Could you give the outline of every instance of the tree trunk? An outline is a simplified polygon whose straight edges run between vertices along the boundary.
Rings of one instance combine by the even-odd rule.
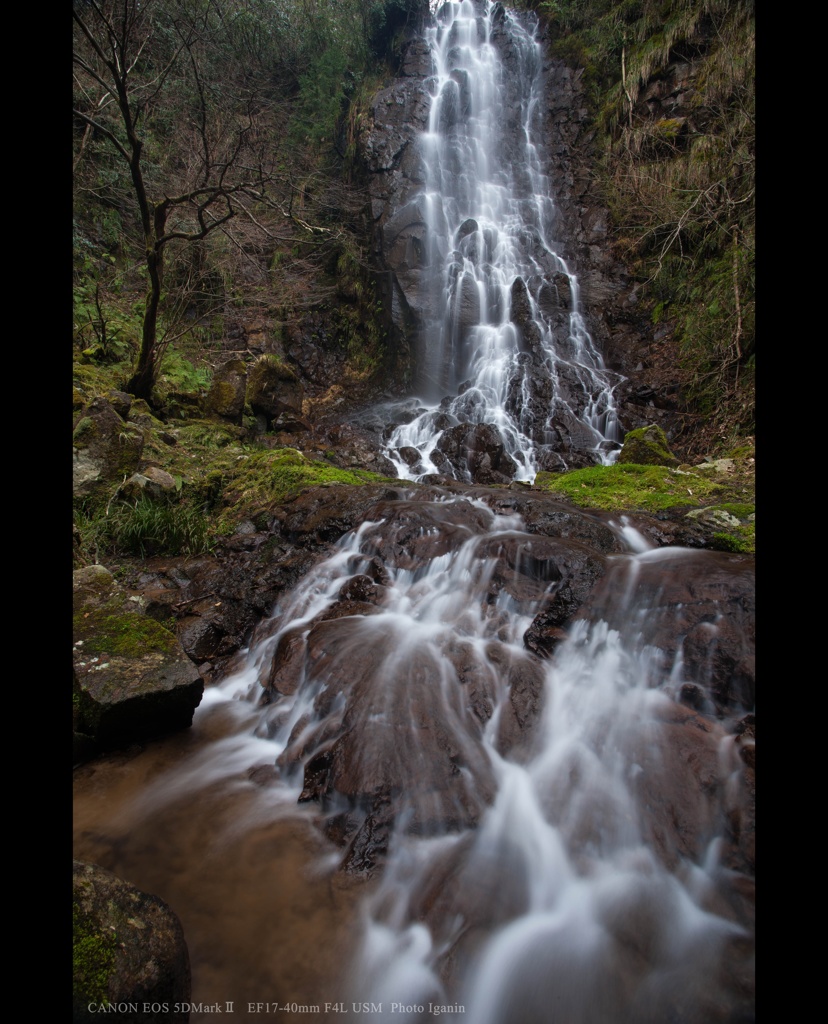
[[[163,250],[156,251],[154,246],[148,247],[146,260],[149,279],[142,329],[142,343],[137,363],[133,374],[126,386],[127,392],[149,402],[152,389],[154,385],[157,370],[155,356],[157,337],[157,323],[162,284]]]

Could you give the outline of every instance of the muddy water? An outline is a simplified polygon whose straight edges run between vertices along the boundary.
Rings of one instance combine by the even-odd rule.
[[[234,1002],[232,1020],[291,1020],[307,1006],[307,1019],[325,1021],[324,1003],[344,1000],[343,972],[356,928],[356,903],[371,884],[325,870],[330,848],[314,824],[312,815],[285,803],[268,784],[266,745],[260,750],[237,730],[247,717],[224,705],[201,710],[191,731],[100,759],[75,770],[74,857],[98,864],[170,904],[182,921],[191,959],[193,1001],[206,1004]],[[234,749],[239,773],[212,780],[203,756],[218,744]],[[214,1020],[216,1015],[194,1012],[190,1021]],[[272,1013],[273,1005],[294,1006],[294,1011]],[[261,766],[253,782],[248,769]],[[251,1010],[248,1004],[270,1004]]]

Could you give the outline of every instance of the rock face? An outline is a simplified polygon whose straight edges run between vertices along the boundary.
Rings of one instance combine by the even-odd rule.
[[[371,123],[361,140],[364,160],[370,175],[371,208],[375,223],[375,253],[382,265],[388,268],[392,318],[394,326],[401,337],[407,339],[415,337],[418,324],[433,301],[421,287],[425,262],[425,221],[422,206],[414,198],[424,185],[425,177],[422,156],[416,143],[417,137],[427,127],[430,99],[426,79],[433,72],[429,46],[420,38],[408,43],[402,65],[402,76],[391,86],[378,93],[371,106]]]
[[[247,379],[247,398],[254,414],[264,418],[266,426],[270,426],[284,414],[289,419],[302,415],[303,387],[296,374],[290,367],[271,356],[262,356],[253,366]]]
[[[128,597],[103,566],[93,565],[75,571],[73,575],[73,649],[75,732],[103,747],[144,739],[189,726],[203,692],[203,682],[196,668],[184,652],[173,633],[144,613],[139,600]]]
[[[175,1009],[182,1004],[188,1007],[191,990],[189,955],[180,920],[160,898],[145,893],[98,866],[75,861],[73,865],[73,1022],[92,1021],[104,1013],[121,1024],[181,1024],[189,1020],[189,1009]]]
[[[668,667],[678,660],[682,679],[691,686],[683,695],[694,706],[723,716],[752,710],[755,705],[755,575],[753,559],[745,556],[669,548],[641,561],[631,596],[652,610],[640,625],[638,643],[660,649]],[[576,617],[606,620],[611,627],[621,628],[623,609],[615,599],[622,582],[611,572],[581,605]]]

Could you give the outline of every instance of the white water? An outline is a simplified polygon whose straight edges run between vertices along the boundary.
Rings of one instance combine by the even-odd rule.
[[[618,434],[612,384],[618,377],[607,371],[582,317],[578,282],[553,241],[554,205],[542,163],[543,82],[541,46],[534,34],[537,22],[506,12],[504,31],[495,32],[496,4],[464,2],[443,4],[433,26],[426,31],[435,69],[428,129],[419,141],[426,173],[423,201],[427,226],[425,263],[429,270],[433,316],[424,324],[419,376],[427,411],[393,431],[386,450],[402,478],[415,479],[427,472],[447,472],[433,461],[434,450],[445,427],[462,423],[495,425],[513,462],[515,479],[532,482],[538,468],[538,451],[557,437],[556,423],[579,424],[574,442],[596,462],[613,462]],[[536,340],[528,346],[512,317],[512,287],[519,278],[524,286]],[[549,304],[560,280],[566,279],[571,297],[568,314],[555,316]],[[412,467],[398,452],[405,447],[419,450],[420,462]],[[532,398],[540,376],[545,383],[541,396]],[[509,67],[504,67],[503,46],[509,51]]]
[[[365,522],[282,601],[235,673],[207,692],[193,723],[199,749],[154,775],[114,818],[101,811],[85,842],[107,844],[108,865],[178,906],[187,902],[185,928],[195,966],[193,1000],[238,998],[235,1020],[263,1020],[243,1011],[247,1000],[335,1000],[369,1020],[490,1024],[702,1024],[749,1021],[749,926],[729,892],[733,874],[721,862],[729,791],[739,786],[740,763],[732,738],[713,722],[700,750],[716,763],[716,776],[704,792],[672,743],[684,668],[641,639],[659,609],[641,600],[636,581],[642,568],[678,552],[653,551],[625,519],[614,528],[628,550],[612,558],[615,603],[608,621],[577,621],[550,661],[539,663],[521,641],[540,604],[521,589],[524,567],[542,558],[543,538],[525,532],[519,517],[461,498],[440,502],[431,525],[397,533],[398,543],[383,548],[390,522]],[[608,380],[577,311],[577,282],[548,241],[554,210],[535,150],[540,58],[531,34],[509,19],[528,84],[516,109],[526,141],[522,170],[499,162],[496,129],[507,115],[491,33],[491,4],[479,24],[469,3],[453,5],[443,25],[431,31],[441,96],[448,102],[452,68],[469,69],[474,131],[430,132],[436,277],[449,308],[465,287],[477,288],[485,316],[471,328],[463,351],[456,317],[434,323],[436,390],[474,381],[446,407],[455,419],[498,424],[524,479],[533,477],[539,441],[505,399],[509,377],[523,371],[508,314],[511,283],[521,275],[536,307],[544,272],[518,244],[525,224],[533,228],[556,268],[568,275],[574,301],[565,346],[540,314],[536,318],[551,375],[569,366],[585,383],[587,420],[596,458],[607,458],[601,439],[612,436],[612,400]],[[400,792],[386,860],[378,863],[337,977],[328,957],[324,998],[307,989],[311,956],[295,955],[305,973],[301,997],[289,971],[275,990],[261,965],[289,954],[291,944],[331,945],[324,926],[300,940],[300,924],[325,897],[347,848],[334,846],[310,868],[315,888],[287,934],[267,895],[297,883],[277,868],[285,834],[276,832],[270,846],[232,846],[230,833],[254,836],[275,822],[347,811],[359,789],[298,807],[307,763],[342,739],[356,780],[378,774]],[[382,597],[370,615],[363,608],[320,629],[320,619],[356,575],[368,573],[383,550]],[[205,907],[201,874],[221,846],[233,851],[211,875],[216,887],[227,886],[226,944]],[[258,706],[277,649],[293,636],[301,652],[281,697]],[[427,472],[439,432],[425,415],[399,431],[393,444],[418,446]],[[197,851],[165,845],[165,811],[178,800]],[[516,731],[512,694],[538,683],[535,725]],[[470,215],[479,223],[452,264],[436,259]],[[257,788],[246,773],[265,764],[279,766],[274,786]],[[684,812],[699,824],[698,843],[681,844]],[[448,750],[457,769],[446,784],[440,757]],[[211,797],[223,784],[220,822],[213,823]],[[472,528],[450,517],[463,506],[476,515]],[[242,891],[249,859],[256,867],[254,891]],[[540,589],[551,595],[558,584],[550,577]],[[428,547],[438,535],[446,541],[437,553]],[[212,740],[218,719],[231,724]],[[139,856],[152,868],[138,877]]]
[[[518,514],[496,514],[479,501],[453,497],[431,506],[434,526],[401,531],[394,520],[367,522],[341,540],[336,550],[276,609],[267,637],[251,649],[241,669],[209,692],[195,725],[224,702],[238,720],[237,730],[146,789],[133,815],[209,785],[219,778],[242,778],[243,768],[265,760],[282,765],[279,784],[261,793],[246,826],[296,813],[305,765],[343,736],[353,773],[366,780],[376,771],[401,793],[386,862],[378,864],[378,883],[363,903],[351,961],[332,990],[373,1022],[446,1020],[479,1024],[650,1024],[739,1020],[723,966],[734,943],[750,942],[749,930],[723,898],[731,874],[719,862],[727,780],[738,776],[739,760],[724,730],[710,734],[721,781],[710,795],[692,790],[703,834],[695,857],[664,833],[660,818],[682,813],[665,781],[691,771],[671,750],[670,729],[683,670],[641,639],[657,609],[638,600],[638,568],[670,558],[704,559],[704,553],[650,548],[626,521],[615,529],[634,550],[610,559],[615,577],[613,623],[578,621],[549,662],[538,663],[521,642],[539,604],[522,596],[518,581],[532,559],[544,561],[543,537],[525,533]],[[372,571],[378,551],[384,551],[383,593],[376,612],[321,622],[350,580]],[[509,750],[502,743],[514,687],[535,670],[541,681],[537,726]],[[256,706],[281,639],[298,635],[304,656],[291,669],[296,688],[262,709]],[[460,769],[447,789],[437,764],[446,748]],[[472,687],[489,702],[489,717],[474,713]],[[349,807],[334,795],[321,808],[330,815]],[[317,870],[332,870],[345,854],[333,851]],[[448,538],[439,553],[422,554],[436,537]],[[383,547],[395,535],[394,558]]]
[[[320,958],[292,948],[277,919],[266,923],[301,968],[304,1003],[336,1000],[378,1022],[446,1020],[479,1024],[712,1024],[750,1021],[751,918],[732,893],[739,877],[722,862],[726,824],[742,774],[734,737],[713,721],[688,726],[698,745],[680,731],[692,713],[675,702],[685,678],[681,659],[671,661],[645,639],[661,609],[639,580],[662,562],[722,573],[718,555],[679,549],[651,549],[627,521],[614,528],[627,553],[610,556],[605,619],[575,621],[550,660],[541,662],[524,648],[523,636],[544,599],[558,590],[552,547],[566,540],[527,533],[514,509],[496,513],[479,500],[453,496],[434,503],[423,495],[417,502],[386,500],[281,602],[233,674],[207,692],[193,724],[193,753],[150,774],[127,804],[102,812],[81,833],[81,857],[97,860],[105,842],[104,864],[182,910],[194,968],[194,999],[268,1000],[268,982],[252,982],[276,954],[245,931],[245,917],[262,922],[269,892],[296,886],[302,907],[321,907],[357,845],[365,815],[376,813],[377,784],[389,790],[394,805],[386,851],[367,865],[373,872],[343,954],[313,983],[308,964]],[[281,832],[270,854],[258,839],[272,829],[352,813],[356,831],[304,866],[302,884],[266,866],[293,834]],[[215,884],[225,927],[250,946],[245,964],[221,939],[197,880],[219,858],[227,862]],[[334,788],[313,802],[313,764],[327,752],[340,772]],[[372,605],[349,604],[343,617],[325,617],[371,574],[377,581]],[[250,783],[249,771],[276,763],[279,770],[264,789]],[[298,980],[279,975],[278,999],[296,998]],[[319,922],[308,925],[311,942],[334,942]],[[526,724],[518,729],[520,694],[529,691]],[[270,705],[259,706],[268,677],[276,679]],[[203,833],[195,852],[182,844]],[[235,1019],[257,1021],[240,1008]]]

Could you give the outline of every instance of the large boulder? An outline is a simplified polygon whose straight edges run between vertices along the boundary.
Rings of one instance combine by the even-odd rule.
[[[618,463],[645,465],[657,465],[677,467],[679,462],[670,449],[664,430],[657,425],[652,424],[646,427],[630,431],[625,436],[623,446],[617,460]]]
[[[124,421],[111,402],[102,396],[94,399],[82,410],[74,422],[73,439],[73,493],[77,496],[90,496],[107,490],[115,482],[119,483],[138,469],[144,444],[144,432],[139,426]]]
[[[276,420],[284,413],[294,417],[301,416],[304,393],[302,384],[296,374],[289,366],[273,356],[266,355],[257,360],[247,378],[247,399],[254,414],[263,417],[270,423]]]
[[[210,390],[207,397],[206,404],[208,413],[241,424],[245,401],[247,382],[247,367],[242,359],[230,359],[215,370]]]
[[[103,747],[145,739],[189,726],[203,692],[203,682],[196,668],[184,652],[174,634],[162,624],[144,613],[140,601],[127,595],[104,566],[92,565],[75,571],[73,575],[73,700],[75,733]]]
[[[145,893],[96,865],[73,861],[73,1019],[75,1023],[94,1020],[103,1013],[120,1024],[175,1024],[188,1021],[191,980],[189,956],[181,923],[169,906],[156,896]]]
[[[141,471],[133,474],[119,489],[119,495],[124,498],[135,499],[145,496],[151,499],[160,499],[174,495],[181,484],[180,477],[177,485],[175,478],[169,473],[155,465],[146,465]]]
[[[443,432],[437,444],[437,450],[445,456],[458,478],[479,484],[510,483],[514,476],[515,464],[506,451],[502,438],[496,428],[490,424],[478,424],[462,423]]]

